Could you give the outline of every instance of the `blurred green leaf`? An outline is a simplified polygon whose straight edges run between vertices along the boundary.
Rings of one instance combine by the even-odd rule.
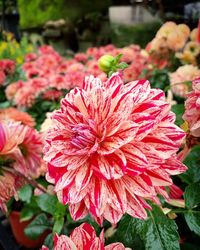
[[[50,229],[51,229],[51,224],[47,216],[47,215],[42,213],[35,217],[35,219],[26,227],[24,231],[26,235],[27,236],[31,239],[37,239],[45,230]]]
[[[27,203],[30,203],[32,195],[33,189],[32,191],[32,186],[29,184],[24,186],[19,190],[18,195],[20,200]]]
[[[54,195],[47,194],[43,194],[41,195],[40,195],[36,197],[36,201],[38,205],[41,209],[43,211],[48,213],[52,215],[54,215],[56,212],[57,206],[56,208],[57,202],[57,197]]]
[[[53,233],[55,233],[60,234],[62,230],[64,223],[64,217],[62,217],[56,220],[55,221],[53,228]]]

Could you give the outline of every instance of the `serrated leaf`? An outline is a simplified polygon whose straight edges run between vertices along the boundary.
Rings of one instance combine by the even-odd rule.
[[[200,183],[194,183],[186,187],[184,195],[186,207],[191,208],[192,208],[200,203]]]
[[[187,224],[191,231],[195,232],[196,234],[200,236],[200,211],[189,210],[185,213],[184,214],[185,219],[187,223]]]
[[[181,181],[183,181],[189,184],[191,184],[200,181],[200,146],[195,146],[191,151],[189,155],[188,155],[184,161],[184,163],[188,168],[188,170],[184,173],[178,176],[183,180]]]
[[[54,224],[53,229],[53,233],[55,233],[60,234],[63,226],[64,224],[64,218],[63,217],[58,219],[57,219]]]
[[[139,233],[139,228],[137,228],[137,223],[139,220],[128,215],[125,215],[120,221],[116,232],[113,237],[110,238],[108,243],[116,242],[118,241],[122,243],[127,247],[129,247],[133,249],[142,250],[144,250],[145,249],[144,244],[141,239],[138,233]]]
[[[57,197],[54,195],[47,194],[43,194],[41,195],[37,197],[36,196],[36,201],[38,205],[41,209],[41,210],[50,214],[53,215],[56,213]]]
[[[38,214],[40,215],[36,216],[34,220],[26,227],[24,231],[26,235],[27,236],[31,239],[37,239],[45,230],[50,229],[51,229],[51,225],[49,220],[46,215],[47,214]]]
[[[27,203],[30,203],[32,195],[32,186],[28,184],[28,185],[23,186],[19,191],[18,194],[20,200]]]
[[[176,221],[171,220],[165,215],[164,214],[158,206],[154,205],[152,205],[153,210],[149,212],[149,218],[145,221],[141,222],[142,224],[140,234],[141,238],[144,240],[145,244],[145,249],[148,250],[178,250],[180,249],[179,244],[179,236],[177,230],[177,226],[175,222]]]

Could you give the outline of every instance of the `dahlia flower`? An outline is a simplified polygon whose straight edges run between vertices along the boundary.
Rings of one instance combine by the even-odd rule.
[[[64,235],[58,236],[57,233],[54,237],[54,250],[86,250],[84,249],[93,250],[127,250],[131,248],[125,248],[122,243],[114,243],[107,245],[109,246],[104,246],[104,237],[103,230],[98,238],[96,235],[96,233],[93,227],[86,223],[83,223],[83,224],[76,228],[74,230],[71,234],[70,237],[68,237]],[[40,249],[43,250],[48,250],[48,248],[44,246]]]
[[[52,114],[53,124],[47,134],[44,159],[48,162],[48,180],[55,184],[55,190],[60,201],[68,206],[73,219],[78,220],[90,213],[100,224],[104,218],[113,223],[117,223],[125,212],[132,216],[143,219],[147,217],[145,208],[152,209],[145,200],[150,199],[158,203],[157,194],[164,193],[163,187],[171,185],[172,181],[170,175],[178,174],[184,172],[186,168],[176,157],[176,153],[180,146],[185,134],[181,129],[174,124],[175,117],[165,99],[164,92],[158,89],[151,89],[148,81],[144,80],[134,81],[124,85],[120,75],[116,72],[105,83],[92,76],[85,79],[83,89],[75,88],[61,101],[61,109]]]
[[[183,119],[188,122],[190,131],[191,134],[196,137],[200,137],[200,77],[195,80],[194,80],[192,84],[192,88],[193,90],[187,95],[187,99],[185,103],[185,112],[183,116]]]

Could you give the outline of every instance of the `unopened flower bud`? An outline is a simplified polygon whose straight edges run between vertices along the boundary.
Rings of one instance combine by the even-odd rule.
[[[98,61],[98,65],[101,70],[107,73],[107,72],[111,71],[111,69],[113,65],[112,65],[115,58],[113,56],[109,55],[103,55]]]

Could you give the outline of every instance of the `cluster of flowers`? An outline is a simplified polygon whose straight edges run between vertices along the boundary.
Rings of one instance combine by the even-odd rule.
[[[17,110],[13,108],[7,108],[9,109],[0,110],[0,208],[6,211],[6,203],[12,196],[16,196],[18,188],[19,188],[25,184],[26,180],[36,178],[42,174],[44,170],[45,165],[42,159],[43,138],[34,128],[29,126],[34,125],[34,120],[26,113]]]
[[[120,53],[124,54],[121,60],[130,63],[130,65],[128,69],[124,71],[124,77],[126,81],[132,80],[138,78],[147,63],[147,56],[141,52],[140,46],[132,45],[126,48],[118,49],[112,45],[108,45],[100,48],[90,48],[84,53],[77,53],[72,59],[68,60],[63,58],[51,47],[46,45],[39,48],[38,54],[32,53],[27,55],[25,62],[22,66],[27,80],[25,81],[20,80],[9,85],[6,90],[6,94],[7,98],[19,107],[28,107],[32,106],[37,96],[42,95],[42,99],[59,99],[63,94],[62,90],[69,90],[77,86],[81,87],[84,80],[85,76],[91,74],[103,80],[106,80],[106,74],[101,71],[98,66],[98,61],[99,57],[106,53],[108,53],[114,56]]]
[[[12,75],[14,74],[15,70],[15,62],[9,59],[3,59],[1,60],[0,61],[0,86],[5,84],[6,78],[7,76]]]
[[[186,43],[184,48],[182,52],[178,52],[176,53],[176,57],[178,58],[185,64],[199,65],[199,59],[198,59],[200,56],[200,21],[199,23],[199,27],[194,29],[193,30],[190,34],[190,40]]]
[[[191,89],[190,83],[200,75],[200,71],[199,67],[198,62],[200,55],[200,42],[199,37],[200,27],[193,29],[190,33],[190,30],[188,26],[184,24],[177,25],[173,22],[166,22],[158,31],[154,39],[147,45],[146,50],[150,53],[150,57],[153,63],[160,63],[161,67],[170,66],[171,61],[174,56],[178,58],[180,62],[187,65],[180,66],[175,72],[169,73],[170,82],[172,91],[175,95],[185,98]]]

